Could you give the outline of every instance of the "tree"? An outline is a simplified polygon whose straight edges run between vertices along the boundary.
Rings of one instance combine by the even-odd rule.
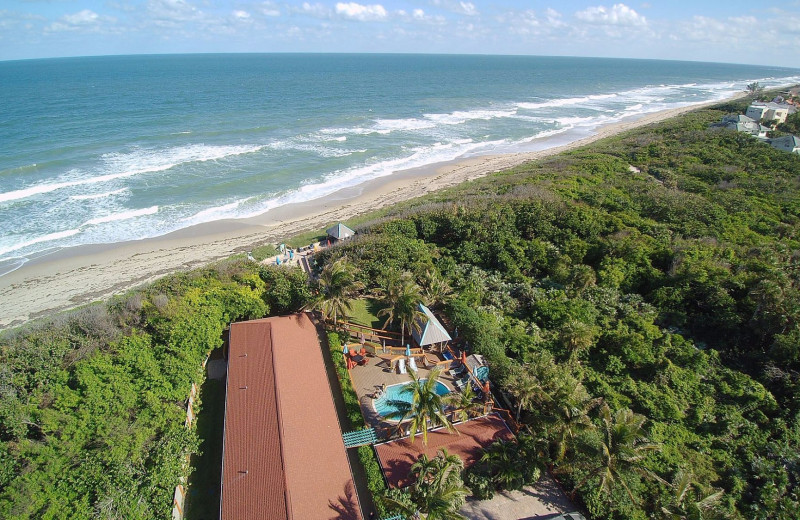
[[[420,331],[422,318],[424,314],[419,307],[422,297],[420,289],[409,272],[405,272],[399,277],[389,282],[385,294],[384,302],[386,306],[377,313],[378,316],[387,316],[384,327],[388,327],[391,322],[399,320],[401,331],[401,343],[405,345],[405,331],[408,330],[411,335],[413,330]]]
[[[402,388],[401,393],[411,393],[411,402],[401,400],[391,401],[398,410],[387,416],[391,419],[400,419],[399,428],[409,420],[411,442],[413,442],[418,432],[422,432],[423,444],[427,445],[427,434],[429,421],[431,427],[443,426],[449,431],[456,431],[445,412],[443,397],[436,392],[436,386],[442,369],[433,369],[426,379],[420,379],[416,371],[410,369],[409,374],[411,381]]]
[[[333,262],[326,264],[320,274],[317,284],[317,293],[310,303],[306,307],[321,311],[324,319],[333,316],[334,324],[338,323],[338,316],[346,316],[346,312],[351,310],[350,300],[365,286],[355,278],[355,270],[344,255]]]
[[[670,503],[665,507],[660,508],[664,518],[668,520],[700,520],[717,517],[715,509],[723,495],[723,491],[702,487],[695,482],[693,474],[689,471],[679,470],[674,477],[671,486],[673,494]]]
[[[594,426],[589,416],[589,412],[601,403],[601,398],[591,398],[586,391],[581,383],[572,378],[553,398],[549,409],[555,445],[555,461],[561,461],[565,457],[570,445],[574,445],[576,438],[579,433],[593,429]]]
[[[464,485],[462,477],[463,463],[458,456],[449,454],[445,449],[441,449],[434,458],[430,459],[424,454],[412,465],[410,477],[413,481],[408,495],[402,500],[390,497],[385,498],[389,505],[398,510],[407,518],[423,518],[427,520],[461,520],[465,518],[458,513],[458,509],[463,505],[470,492]]]
[[[597,329],[582,322],[574,319],[564,324],[560,332],[560,340],[568,352],[568,357],[570,364],[576,364],[581,354],[589,348],[594,342]]]
[[[519,446],[515,441],[507,440],[499,440],[485,449],[480,461],[486,464],[490,475],[497,488],[502,489],[521,489],[525,483],[524,474],[521,467],[527,463],[521,457],[519,451]]]
[[[592,466],[587,474],[574,488],[572,494],[587,483],[592,477],[600,476],[599,490],[608,495],[616,484],[623,487],[632,501],[637,502],[625,480],[625,476],[630,473],[636,473],[646,478],[657,480],[663,482],[659,477],[642,465],[642,461],[649,453],[660,449],[659,445],[651,442],[647,439],[643,426],[646,419],[643,415],[636,414],[627,408],[622,408],[613,414],[607,405],[601,409],[602,432],[603,436],[599,445],[595,447],[595,454],[600,462]]]
[[[756,81],[756,82],[751,83],[746,86],[746,89],[749,94],[750,95],[754,97],[761,93],[764,89],[764,87],[759,84],[760,83]]]
[[[452,294],[452,289],[446,280],[434,269],[429,269],[425,271],[422,281],[422,291],[426,305],[432,308],[436,308],[449,300]]]
[[[476,400],[477,396],[471,385],[467,385],[462,392],[452,392],[444,398],[444,402],[452,408],[453,412],[453,421],[457,420],[462,421],[466,420],[477,411],[483,409],[483,403]]]

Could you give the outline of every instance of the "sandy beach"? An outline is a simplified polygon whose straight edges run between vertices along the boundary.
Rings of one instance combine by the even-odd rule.
[[[716,102],[663,111],[599,128],[594,135],[568,144],[531,152],[476,157],[398,173],[337,192],[323,199],[284,206],[250,219],[219,221],[196,226],[156,238],[105,245],[87,246],[65,249],[29,262],[17,270],[0,277],[0,329],[18,325],[27,321],[112,296],[176,271],[191,269],[265,243],[275,243],[304,231],[315,229],[396,203],[538,159],[570,150],[625,131],[657,122],[705,106],[720,103]]]

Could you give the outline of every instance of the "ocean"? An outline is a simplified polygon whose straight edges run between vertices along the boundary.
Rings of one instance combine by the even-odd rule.
[[[222,219],[250,217],[292,202],[312,200],[398,171],[471,156],[541,149],[586,137],[603,125],[661,110],[726,98],[756,80],[766,87],[800,82],[800,71],[794,69],[691,62],[551,57],[418,55],[234,54],[91,57],[0,62],[0,275],[16,269],[30,259],[70,246],[117,242],[157,236],[200,223]]]

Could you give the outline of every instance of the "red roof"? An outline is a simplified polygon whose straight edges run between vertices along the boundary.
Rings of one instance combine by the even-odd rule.
[[[456,454],[464,461],[465,469],[471,466],[481,457],[481,450],[499,440],[511,440],[515,437],[502,419],[494,413],[487,416],[463,422],[454,426],[460,434],[450,433],[443,429],[428,432],[428,445],[424,446],[419,434],[412,444],[409,438],[392,441],[374,446],[390,488],[401,488],[412,484],[408,479],[411,467],[423,453],[432,459],[441,448],[446,448],[449,454]]]
[[[305,314],[231,324],[226,401],[221,510],[221,520],[274,519],[361,519],[360,506],[356,495],[315,327]]]

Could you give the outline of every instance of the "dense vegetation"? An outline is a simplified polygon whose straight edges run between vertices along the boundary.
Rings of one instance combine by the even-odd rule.
[[[173,489],[188,472],[186,456],[198,451],[195,429],[184,428],[187,399],[192,382],[203,382],[202,362],[209,352],[223,343],[223,329],[232,321],[297,310],[308,298],[307,280],[301,272],[263,268],[247,262],[229,261],[210,269],[173,276],[105,305],[98,305],[4,334],[0,351],[0,518],[74,519],[91,518],[160,519],[170,517]]]
[[[595,518],[795,518],[800,504],[800,159],[740,134],[707,126],[729,111],[743,112],[743,105],[703,111],[478,181],[397,208],[392,215],[362,226],[358,237],[320,254],[317,263],[326,273],[318,290],[328,296],[315,301],[302,273],[234,260],[206,270],[173,276],[125,297],[6,333],[0,339],[0,518],[166,518],[174,486],[186,472],[184,455],[197,452],[196,431],[184,428],[185,402],[192,382],[202,383],[202,359],[222,342],[228,321],[294,311],[310,303],[335,319],[348,311],[350,296],[367,293],[392,303],[386,319],[410,325],[409,293],[444,311],[473,349],[489,358],[494,386],[525,428],[519,444],[492,447],[482,464],[464,479],[480,495],[534,480],[548,467]],[[460,482],[433,482],[420,464],[416,488],[395,500],[425,502],[437,486],[453,492],[457,504],[463,495]],[[374,493],[382,492],[373,453],[367,447],[360,450]],[[353,395],[344,395],[353,427],[361,425]],[[338,338],[330,335],[331,352],[342,376]],[[423,465],[450,463],[446,454]]]
[[[396,215],[363,226],[357,239],[324,253],[329,261],[346,256],[359,270],[355,276],[369,291],[380,293],[407,272],[422,286],[437,276],[453,289],[445,311],[473,348],[491,360],[493,377],[532,436],[525,456],[547,464],[596,518],[647,518],[652,514],[668,517],[794,518],[800,507],[800,291],[800,157],[779,151],[742,134],[709,128],[709,123],[742,106],[731,106],[707,110],[479,181],[398,210]]]

